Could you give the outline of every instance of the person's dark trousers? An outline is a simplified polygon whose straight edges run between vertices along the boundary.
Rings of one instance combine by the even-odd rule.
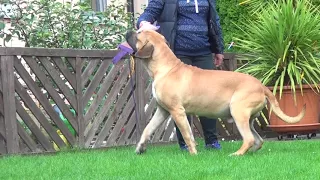
[[[215,69],[214,61],[212,53],[207,55],[199,56],[185,56],[177,55],[177,56],[180,60],[186,64],[195,66],[204,69]],[[204,133],[205,143],[206,144],[211,144],[215,141],[217,141],[216,125],[217,121],[216,119],[211,119],[204,117],[199,117],[202,127]],[[186,145],[183,138],[181,133],[178,127],[175,124],[176,129],[178,142],[180,147],[181,147]],[[186,116],[188,117],[189,125],[190,123],[190,116]]]

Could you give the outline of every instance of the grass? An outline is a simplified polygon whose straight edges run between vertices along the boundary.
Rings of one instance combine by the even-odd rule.
[[[255,153],[250,152],[246,155],[241,157],[229,157],[228,155],[240,147],[241,142],[222,142],[223,149],[219,151],[215,150],[208,150],[204,149],[202,140],[197,148],[199,153],[197,156],[191,156],[186,152],[181,152],[176,144],[172,145],[158,146],[149,146],[146,154],[138,156],[134,152],[134,147],[126,147],[114,148],[106,150],[95,150],[75,152],[60,152],[54,155],[20,156],[9,156],[0,158],[0,178],[5,180],[12,179],[82,179],[123,179],[152,180],[156,179],[165,180],[181,179],[185,180],[220,179],[226,180],[231,179],[235,179],[239,180],[246,179],[251,180],[264,179],[299,179],[303,180],[308,179],[320,179],[320,140],[296,140],[294,141],[270,141],[266,142],[261,150]]]

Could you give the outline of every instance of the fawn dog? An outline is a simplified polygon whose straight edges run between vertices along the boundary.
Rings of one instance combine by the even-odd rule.
[[[243,143],[239,150],[230,155],[243,155],[251,148],[252,152],[258,150],[262,147],[263,140],[253,127],[253,119],[259,116],[260,111],[264,108],[268,100],[274,113],[285,122],[292,123],[298,122],[304,117],[306,108],[305,106],[299,114],[295,117],[291,117],[285,114],[279,107],[279,105],[273,93],[257,79],[251,76],[246,74],[228,71],[212,70],[204,70],[193,66],[187,65],[177,58],[168,46],[164,37],[156,31],[150,30],[144,30],[139,33],[132,31],[127,32],[126,37],[126,41],[130,45],[134,52],[133,56],[137,59],[142,61],[148,73],[153,78],[152,92],[157,102],[157,109],[153,117],[144,130],[140,140],[136,148],[136,153],[140,154],[146,151],[146,145],[147,141],[150,137],[166,118],[171,115],[173,119],[179,128],[191,154],[198,154],[195,145],[195,141],[186,114],[191,114],[213,118],[223,118],[228,119],[233,118],[243,139]]]

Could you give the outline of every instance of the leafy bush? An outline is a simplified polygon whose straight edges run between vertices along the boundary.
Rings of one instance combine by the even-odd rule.
[[[88,2],[80,3],[73,5],[69,3],[61,3],[54,0],[32,0],[28,1],[16,0],[8,0],[7,4],[12,6],[11,19],[12,28],[8,32],[4,32],[4,23],[0,23],[0,36],[5,38],[6,42],[10,41],[13,35],[18,37],[18,38],[26,43],[26,47],[66,48],[93,49],[114,49],[119,43],[123,41],[125,32],[132,27],[132,14],[127,12],[125,4],[116,5],[112,2],[105,12],[96,12],[92,10]]]

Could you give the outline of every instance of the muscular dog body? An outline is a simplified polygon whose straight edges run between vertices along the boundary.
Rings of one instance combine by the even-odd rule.
[[[170,114],[173,118],[180,130],[191,154],[197,154],[194,139],[186,114],[192,114],[214,118],[219,118],[228,119],[233,118],[243,139],[243,143],[240,149],[231,155],[243,155],[250,147],[254,152],[262,147],[263,140],[255,130],[251,120],[258,116],[260,111],[264,108],[267,100],[268,100],[274,113],[288,123],[295,123],[300,121],[304,117],[305,111],[305,107],[297,117],[290,117],[284,114],[279,107],[277,100],[269,89],[262,85],[260,81],[253,77],[245,74],[227,71],[204,70],[196,67],[185,64],[178,59],[167,45],[164,37],[155,31],[146,30],[138,34],[134,32],[128,32],[126,37],[128,44],[132,47],[135,52],[134,56],[138,59],[142,61],[149,74],[153,79],[153,96],[157,99],[158,106],[155,114],[145,129],[137,146],[136,153],[143,153],[146,149],[146,143],[150,136]]]

